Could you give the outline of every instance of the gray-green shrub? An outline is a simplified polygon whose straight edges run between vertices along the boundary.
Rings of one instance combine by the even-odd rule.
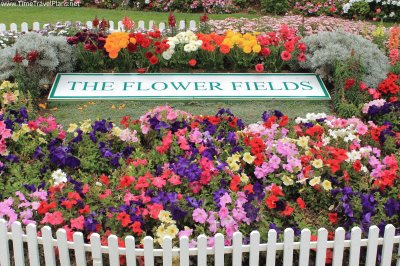
[[[358,35],[337,31],[339,32],[321,32],[304,38],[303,41],[307,46],[307,62],[300,62],[300,68],[311,70],[319,74],[330,81],[333,81],[334,67],[338,61],[344,61],[350,58],[353,51],[355,56],[359,56],[362,64],[365,68],[365,73],[362,79],[367,85],[373,87],[377,86],[380,81],[385,78],[389,70],[389,60],[376,44]]]
[[[75,50],[67,43],[65,37],[59,36],[46,36],[36,33],[28,33],[16,39],[18,40],[10,47],[0,50],[0,80],[12,77],[17,78],[17,83],[18,81],[24,90],[30,90],[34,95],[38,95],[37,86],[45,85],[51,83],[55,74],[59,72],[73,72],[76,60]],[[12,61],[16,51],[25,58],[30,51],[37,51],[39,56],[34,65],[27,66],[29,65],[26,59],[19,65]],[[18,80],[19,75],[22,80]]]

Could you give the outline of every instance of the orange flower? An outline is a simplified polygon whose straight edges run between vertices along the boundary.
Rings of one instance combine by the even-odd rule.
[[[220,47],[220,52],[223,54],[228,54],[230,51],[230,47],[228,45],[224,44],[223,43]]]

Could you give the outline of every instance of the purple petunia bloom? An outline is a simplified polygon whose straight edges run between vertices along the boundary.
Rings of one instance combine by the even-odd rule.
[[[387,216],[390,217],[394,216],[395,215],[400,213],[400,202],[393,198],[389,198],[387,202],[386,202],[384,206],[386,213]]]

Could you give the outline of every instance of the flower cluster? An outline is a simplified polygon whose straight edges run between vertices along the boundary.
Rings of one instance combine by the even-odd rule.
[[[109,234],[117,234],[120,238],[119,244],[123,246],[122,236],[135,234],[138,246],[145,235],[152,235],[162,247],[164,236],[170,236],[176,244],[179,236],[190,236],[190,247],[196,246],[195,237],[203,233],[211,236],[218,232],[226,234],[226,244],[231,244],[234,231],[239,230],[248,235],[253,230],[283,229],[291,226],[297,232],[305,225],[314,231],[323,226],[333,231],[336,226],[343,226],[347,229],[360,224],[366,229],[378,220],[380,224],[393,223],[397,226],[399,219],[399,175],[398,162],[394,154],[385,154],[379,147],[381,139],[393,134],[390,128],[381,128],[370,121],[367,125],[357,118],[343,119],[323,114],[310,114],[291,123],[290,119],[279,111],[263,112],[262,121],[247,126],[227,109],[221,109],[215,116],[197,116],[166,106],[159,106],[135,120],[125,115],[118,124],[106,120],[88,121],[70,125],[66,130],[53,119],[40,117],[30,120],[18,113],[2,117],[0,123],[2,133],[1,145],[6,147],[0,156],[1,168],[4,176],[11,177],[4,179],[0,215],[10,222],[19,220],[26,224],[33,223],[65,229],[70,240],[74,231],[82,231],[87,238],[94,232],[102,234],[103,243]],[[208,237],[208,246],[214,246],[214,238]],[[17,174],[18,181],[12,179],[12,174]],[[348,195],[340,200],[335,199],[344,194]]]

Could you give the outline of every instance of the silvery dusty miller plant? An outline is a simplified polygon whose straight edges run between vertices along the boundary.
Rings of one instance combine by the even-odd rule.
[[[360,36],[339,31],[335,32],[323,32],[303,38],[303,42],[307,45],[307,62],[300,62],[300,68],[309,69],[316,72],[330,81],[333,81],[334,66],[337,61],[342,62],[348,59],[354,51],[355,56],[359,56],[362,64],[365,68],[365,73],[362,80],[370,87],[376,87],[381,80],[385,78],[389,70],[389,63],[388,59],[383,52],[379,49],[377,45],[366,39]]]
[[[28,33],[23,35],[16,40],[15,44],[10,47],[0,50],[0,80],[9,78],[15,75],[18,65],[13,61],[16,51],[23,56],[25,56],[32,51],[36,51],[40,54],[35,64],[34,75],[29,76],[30,73],[26,73],[32,81],[31,84],[45,85],[51,83],[55,74],[59,72],[69,72],[73,71],[76,59],[75,53],[72,47],[66,42],[65,37],[59,36],[46,36],[36,33]],[[29,69],[28,68],[28,63],[25,59],[20,66],[22,71]],[[36,90],[38,88],[27,88]]]

